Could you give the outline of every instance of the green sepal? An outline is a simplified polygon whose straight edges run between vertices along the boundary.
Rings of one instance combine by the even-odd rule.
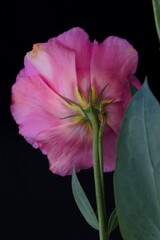
[[[95,213],[85,193],[82,188],[75,171],[75,169],[73,169],[72,178],[72,190],[74,198],[79,209],[85,219],[89,225],[93,227],[94,229],[99,230],[98,225],[98,221]]]
[[[106,84],[102,90],[101,91],[97,98],[96,103],[96,104],[99,108],[99,106],[102,100],[102,97],[103,93],[109,84],[110,83]]]

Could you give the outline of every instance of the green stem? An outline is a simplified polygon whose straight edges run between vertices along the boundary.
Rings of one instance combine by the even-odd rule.
[[[100,169],[101,177],[102,185],[104,183],[104,179],[103,168],[103,160],[102,145],[102,128],[100,127],[99,131],[98,142],[98,146],[99,150],[98,148],[99,156]]]
[[[95,190],[96,198],[97,210],[98,214],[99,230],[99,234],[100,240],[106,240],[107,230],[106,214],[104,196],[104,183],[102,183],[103,178],[102,175],[102,163],[100,163],[100,159],[103,153],[99,154],[99,149],[101,152],[102,148],[100,145],[101,145],[102,141],[99,141],[99,137],[100,126],[98,118],[94,112],[90,112],[92,113],[88,114],[88,117],[91,123],[93,131],[93,157],[94,165],[93,163],[94,174]]]
[[[99,159],[100,171],[101,179],[102,191],[103,203],[104,209],[106,209],[105,198],[104,178],[104,169],[103,165],[104,167],[103,160],[103,148],[102,144],[103,144],[102,140],[103,132],[103,126],[100,126],[99,130],[98,143]],[[106,211],[104,212],[105,216],[105,219],[107,219],[106,215]],[[107,222],[106,225],[107,227]]]
[[[154,17],[156,28],[157,34],[160,42],[160,1],[158,0],[152,0],[152,5],[153,9]]]

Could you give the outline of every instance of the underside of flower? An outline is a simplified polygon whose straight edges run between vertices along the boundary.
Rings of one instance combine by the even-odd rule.
[[[59,119],[63,119],[72,118],[72,120],[71,124],[78,124],[84,122],[89,126],[91,126],[90,123],[90,114],[94,114],[97,118],[100,126],[102,126],[102,128],[104,128],[107,121],[107,114],[106,105],[113,103],[115,100],[110,101],[110,100],[105,99],[104,100],[102,95],[106,88],[109,84],[107,84],[102,90],[98,96],[96,100],[95,99],[94,92],[95,94],[95,89],[92,88],[90,91],[88,101],[85,101],[84,99],[78,91],[78,99],[80,99],[80,103],[75,102],[69,99],[62,97],[65,100],[66,104],[67,107],[72,109],[74,113],[74,114],[69,115],[61,118]]]
[[[92,117],[94,116],[97,120],[98,125],[103,129],[103,141],[104,171],[113,171],[115,167],[116,148],[116,144],[123,116],[126,108],[131,98],[129,82],[133,84],[136,88],[140,88],[140,83],[134,75],[137,67],[138,57],[137,53],[133,47],[126,40],[113,36],[107,38],[100,44],[96,41],[90,42],[88,35],[80,28],[74,28],[56,37],[51,39],[47,42],[34,45],[33,50],[27,53],[24,60],[24,67],[17,76],[16,82],[12,88],[12,98],[11,111],[14,118],[19,126],[19,133],[31,144],[36,148],[40,148],[43,153],[47,155],[51,171],[64,176],[72,174],[73,164],[76,171],[89,168],[93,166],[92,144]]]

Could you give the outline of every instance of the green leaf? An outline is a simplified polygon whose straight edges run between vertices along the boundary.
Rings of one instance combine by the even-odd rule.
[[[138,89],[134,87],[130,82],[129,84],[132,97],[138,90]]]
[[[160,0],[152,0],[153,7],[153,11],[155,20],[156,28],[159,40],[160,40]]]
[[[127,109],[121,129],[118,143],[116,169],[114,175],[114,182],[115,200],[121,234],[125,240],[160,240],[160,105],[151,92],[146,81],[143,86],[133,97],[132,100]]]
[[[116,207],[112,212],[109,218],[108,225],[108,237],[111,233],[111,232],[115,230],[115,229],[118,225],[118,221]]]
[[[85,219],[88,223],[90,225],[95,229],[98,230],[98,221],[94,211],[91,205],[90,204],[88,199],[86,195],[81,186],[76,174],[75,169],[73,169],[72,180],[72,189],[73,195],[78,207],[82,214]]]

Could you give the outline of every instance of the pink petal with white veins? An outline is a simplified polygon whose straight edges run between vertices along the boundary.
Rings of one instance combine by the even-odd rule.
[[[64,125],[48,130],[41,132],[36,138],[36,142],[44,154],[47,154],[48,160],[49,158],[50,169],[52,172],[63,176],[67,175],[71,175],[74,167],[75,167],[76,172],[80,171],[81,169],[85,169],[89,168],[93,166],[92,159],[92,141],[90,129],[86,125],[81,123],[76,125],[68,124]]]
[[[105,98],[112,99],[117,98],[121,98],[123,95],[123,89],[125,89],[126,79],[131,75],[135,73],[137,67],[138,57],[137,53],[134,49],[126,40],[116,37],[109,37],[100,44],[94,41],[93,53],[91,63],[91,80],[92,86],[96,89],[96,93],[100,92],[107,84],[109,84],[104,93]]]
[[[16,82],[12,88],[12,100],[11,111],[14,118],[19,125],[19,131],[25,138],[29,143],[33,144],[35,136],[46,129],[58,126],[64,123],[60,118],[68,116],[73,113],[65,105],[64,100],[59,97],[56,93],[49,88],[41,78],[37,76],[33,77],[22,77],[24,78],[18,76]],[[70,122],[70,119],[65,119],[65,121]]]
[[[70,30],[65,32],[52,40],[51,41],[55,39],[62,44],[67,47],[75,51],[76,59],[76,69],[77,73],[78,85],[80,92],[86,99],[87,101],[88,97],[88,94],[90,90],[91,83],[90,82],[90,62],[92,51],[92,46],[93,44],[89,41],[89,37],[87,33],[82,29],[78,27],[74,28]]]
[[[62,97],[70,98],[74,101],[76,99],[76,95],[74,89],[78,88],[77,87],[76,65],[75,64],[75,52],[72,50],[65,47],[60,43],[56,41],[51,42],[35,44],[33,47],[33,50],[26,55],[25,59],[26,69],[25,74],[29,73],[29,76],[36,69],[38,73],[43,79],[50,88],[54,90],[57,94],[64,96]],[[33,65],[31,70],[30,67],[31,65]],[[31,64],[27,63],[30,62]]]

